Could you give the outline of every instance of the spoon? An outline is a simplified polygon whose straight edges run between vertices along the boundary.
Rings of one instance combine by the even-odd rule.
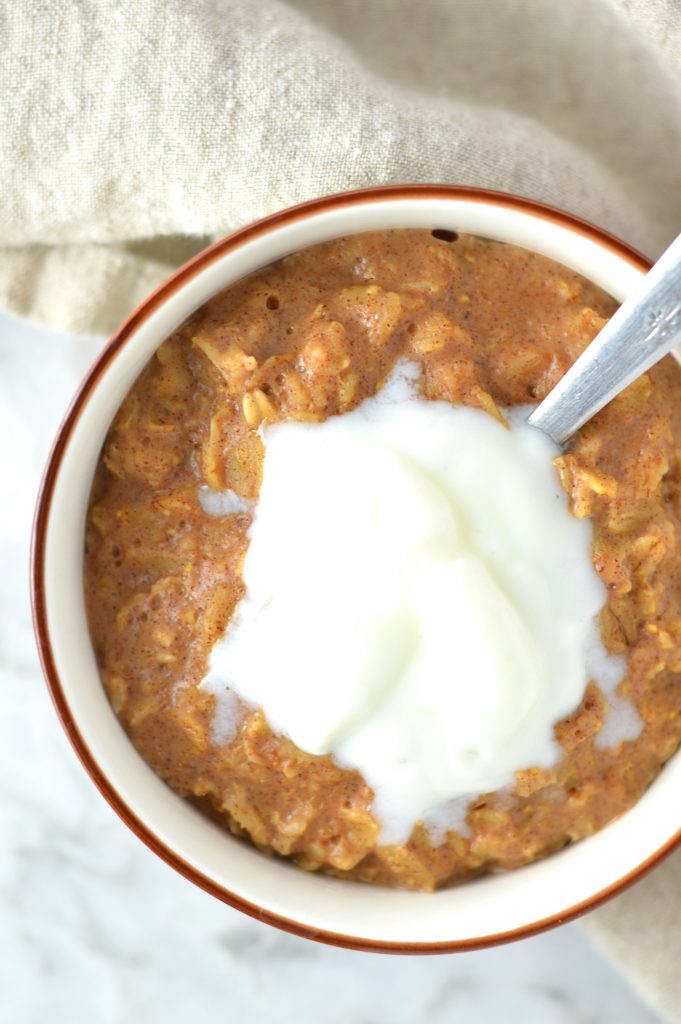
[[[642,280],[640,285],[626,300],[558,383],[528,418],[528,422],[561,444],[635,379],[657,362],[681,341],[681,234],[672,243]]]

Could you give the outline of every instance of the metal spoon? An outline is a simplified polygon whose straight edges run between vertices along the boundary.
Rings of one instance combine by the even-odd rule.
[[[663,254],[643,279],[640,286],[627,299],[559,382],[528,418],[528,422],[561,444],[635,379],[657,362],[681,341],[681,234]]]

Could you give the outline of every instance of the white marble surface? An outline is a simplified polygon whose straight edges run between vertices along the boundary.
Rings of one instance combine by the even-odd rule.
[[[153,856],[113,814],[80,768],[56,720],[44,686],[33,645],[28,604],[27,564],[30,523],[39,473],[57,424],[76,383],[102,343],[49,334],[0,315],[0,714],[0,1024],[118,1024],[125,1021],[165,1024],[292,1021],[320,1024],[412,1024],[419,1021],[438,1022],[552,1024],[651,1024],[658,1019],[636,999],[624,978],[593,949],[577,924],[508,946],[476,953],[418,958],[379,956],[334,949],[292,937],[245,917],[200,892]]]

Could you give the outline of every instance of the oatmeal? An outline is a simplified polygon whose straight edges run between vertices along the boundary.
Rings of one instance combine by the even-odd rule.
[[[243,565],[260,490],[267,425],[288,421],[317,424],[351,411],[376,394],[401,360],[417,367],[421,397],[471,408],[501,420],[506,408],[541,401],[616,307],[604,293],[564,268],[519,248],[462,236],[449,242],[424,231],[392,231],[346,238],[296,254],[248,278],[212,300],[162,345],[125,400],[106,441],[94,484],[88,520],[85,583],[92,638],[111,703],[139,752],[172,787],[264,850],[290,856],[302,867],[383,884],[430,890],[492,869],[516,867],[595,831],[635,802],[681,740],[681,615],[677,612],[679,477],[678,447],[681,436],[680,369],[669,359],[641,377],[582,430],[555,463],[573,515],[593,525],[593,564],[608,596],[599,619],[602,642],[611,654],[626,659],[626,673],[614,697],[591,679],[575,709],[554,727],[560,756],[553,765],[526,764],[504,789],[475,795],[463,808],[461,826],[437,836],[420,820],[402,842],[383,842],[372,790],[362,775],[327,755],[307,752],[270,727],[262,709],[238,701],[227,707],[202,686],[212,652],[244,594]],[[623,730],[607,709],[618,702],[637,727]]]

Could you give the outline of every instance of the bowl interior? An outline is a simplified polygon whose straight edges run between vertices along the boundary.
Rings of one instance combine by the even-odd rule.
[[[597,835],[545,860],[512,873],[495,875],[431,895],[380,889],[305,873],[282,861],[265,857],[212,824],[169,790],[142,761],[124,734],[104,695],[88,636],[82,592],[82,542],[86,508],[92,476],[106,431],[128,388],[160,342],[195,309],[221,289],[250,272],[290,252],[340,235],[393,227],[449,228],[523,245],[575,269],[622,301],[642,276],[641,262],[587,232],[538,211],[487,197],[387,196],[306,210],[257,230],[197,261],[194,270],[164,290],[127,332],[124,342],[114,342],[91,375],[67,431],[50,494],[43,564],[44,607],[52,659],[63,709],[89,753],[85,756],[105,780],[119,810],[123,807],[143,825],[146,835],[175,865],[245,909],[314,936],[361,946],[424,947],[445,944],[450,948],[482,944],[547,924],[604,895],[673,840],[681,823],[675,810],[681,781],[681,758],[674,757],[636,807]]]

